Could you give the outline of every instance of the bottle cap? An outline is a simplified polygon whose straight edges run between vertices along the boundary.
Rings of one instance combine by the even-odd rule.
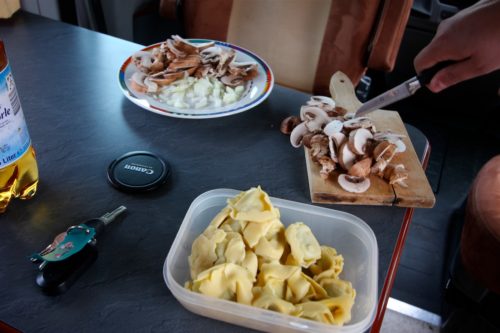
[[[167,181],[171,173],[170,165],[164,159],[157,155],[146,151],[134,151],[121,156],[113,161],[108,168],[108,179],[113,186],[122,191],[135,192],[149,191],[158,188]]]

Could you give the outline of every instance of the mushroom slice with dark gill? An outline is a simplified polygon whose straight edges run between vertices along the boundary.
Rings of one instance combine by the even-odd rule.
[[[349,133],[349,142],[348,140],[349,147],[353,152],[359,155],[364,155],[366,151],[366,147],[368,142],[368,140],[372,139],[373,137],[372,133],[368,130],[364,128],[359,128],[355,130],[354,130]]]
[[[356,154],[354,153],[349,149],[348,142],[346,141],[339,147],[338,152],[338,158],[340,166],[345,170],[349,170],[354,164],[356,158]]]
[[[297,148],[301,146],[302,145],[302,141],[305,134],[309,132],[304,122],[302,122],[293,129],[290,135],[290,141],[293,147]]]
[[[364,117],[356,117],[358,118],[353,118],[344,122],[344,128],[349,129],[347,130],[352,130],[360,128],[370,128],[374,125],[370,118]]]
[[[356,177],[344,174],[340,174],[338,178],[338,182],[341,187],[345,190],[352,193],[362,193],[367,191],[370,186],[370,179],[368,178]]]
[[[299,118],[296,116],[290,116],[286,118],[281,122],[280,130],[283,134],[290,135],[293,130],[293,129],[301,123],[300,118]]]

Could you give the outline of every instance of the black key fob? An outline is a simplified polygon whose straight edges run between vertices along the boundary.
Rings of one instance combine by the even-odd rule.
[[[92,242],[85,245],[85,247],[77,253],[64,260],[55,262],[47,262],[36,277],[36,283],[47,295],[57,295],[65,292],[88,267],[96,260],[98,253],[95,243]]]

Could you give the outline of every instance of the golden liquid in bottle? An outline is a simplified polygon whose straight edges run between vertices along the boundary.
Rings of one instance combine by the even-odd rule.
[[[12,198],[27,199],[33,197],[37,189],[38,179],[38,170],[35,152],[31,144],[24,154],[14,162],[0,169],[0,213],[4,212]],[[8,63],[3,43],[0,39],[0,73],[7,67]],[[2,147],[5,142],[0,142],[0,150]],[[4,82],[0,82],[0,84],[4,84]]]
[[[34,148],[30,147],[23,156],[14,163],[0,170],[0,213],[4,212],[12,198],[27,199],[33,197],[37,190],[38,178],[38,170]]]

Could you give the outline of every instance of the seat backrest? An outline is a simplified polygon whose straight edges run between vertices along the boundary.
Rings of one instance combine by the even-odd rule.
[[[368,67],[378,70],[392,70],[412,4],[412,0],[307,0],[209,0],[161,0],[160,12],[163,16],[171,18],[175,17],[183,21],[185,38],[206,38],[230,42],[253,51],[265,60],[271,67],[279,84],[315,94],[329,94],[329,83],[331,75],[339,70],[347,74],[356,85]]]

